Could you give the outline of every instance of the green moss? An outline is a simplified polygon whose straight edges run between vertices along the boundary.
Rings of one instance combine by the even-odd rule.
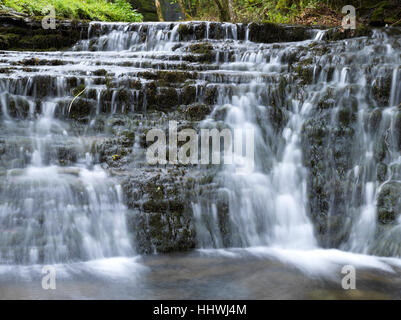
[[[75,96],[76,96],[80,93],[85,89],[85,85],[83,84],[81,84],[79,85],[72,90],[72,94]]]
[[[119,102],[122,103],[127,103],[125,104],[129,103],[129,96],[130,98],[128,91],[125,89],[120,89],[117,93],[117,97]]]
[[[180,40],[184,40],[187,36],[191,34],[191,28],[189,24],[181,24],[178,28],[178,30],[177,31],[180,37]]]
[[[69,115],[72,119],[83,122],[87,122],[89,116],[91,112],[92,104],[91,102],[85,99],[77,98],[71,106]]]
[[[188,79],[193,79],[193,75],[191,73],[178,71],[158,71],[156,75],[156,79],[168,85],[168,84],[175,83],[183,83]]]
[[[302,84],[306,85],[308,84],[312,84],[313,80],[313,69],[310,67],[304,67],[300,64],[296,67],[295,71]]]
[[[128,130],[124,130],[122,133],[122,135],[124,135],[128,140],[131,145],[134,143],[135,139],[135,132],[133,131]]]
[[[351,29],[343,30],[339,28],[335,28],[330,30],[326,33],[326,39],[329,41],[336,41],[341,40],[358,37],[365,37],[363,36],[369,37],[371,36],[373,32],[372,28],[368,26],[363,24],[359,24],[355,30]]]
[[[211,106],[204,104],[193,104],[195,105],[190,105],[186,108],[185,113],[185,115],[188,120],[195,121],[200,121],[204,119],[207,115],[209,115],[212,109]]]
[[[0,34],[0,50],[6,50],[15,46],[20,38],[20,36],[16,34],[12,33],[8,33],[6,34]]]
[[[142,84],[140,80],[134,79],[135,80],[130,80],[129,82],[129,86],[131,89],[140,90],[142,88]]]
[[[202,42],[204,43],[197,43],[192,45],[187,49],[191,52],[200,56],[196,58],[194,58],[194,60],[205,63],[206,62],[210,62],[214,61],[215,57],[215,55],[213,52],[214,48],[211,44],[207,42]]]
[[[216,103],[217,99],[217,88],[213,86],[208,86],[205,88],[204,95],[204,100],[206,104],[212,105]]]
[[[69,47],[75,43],[80,39],[80,29],[72,26],[68,27],[63,26],[55,30],[44,30],[42,27],[40,22],[36,23],[29,23],[23,20],[19,20],[17,19],[11,23],[9,27],[0,27],[0,50],[16,50],[25,51],[23,50],[49,51],[63,49]],[[18,26],[13,26],[14,24]]]
[[[99,70],[95,70],[93,73],[93,75],[98,76],[105,76],[107,75],[107,71],[104,69],[97,69]]]

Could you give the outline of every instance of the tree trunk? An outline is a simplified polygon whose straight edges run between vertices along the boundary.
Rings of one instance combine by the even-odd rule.
[[[155,6],[156,8],[159,21],[164,21],[163,15],[161,7],[159,0],[155,0]]]
[[[221,22],[226,22],[230,21],[229,7],[228,0],[214,0],[219,10],[219,13]]]
[[[233,0],[228,0],[228,9],[229,13],[230,21],[234,21],[235,20],[235,16],[234,7]]]

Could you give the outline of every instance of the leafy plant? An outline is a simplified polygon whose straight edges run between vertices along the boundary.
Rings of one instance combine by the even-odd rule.
[[[50,5],[54,7],[56,12],[57,17],[64,18],[70,18],[105,21],[114,21],[137,22],[142,21],[142,15],[135,11],[130,4],[125,0],[116,0],[112,2],[105,0],[2,0],[2,4],[19,12],[22,12],[30,15],[41,16],[43,15],[43,9]]]

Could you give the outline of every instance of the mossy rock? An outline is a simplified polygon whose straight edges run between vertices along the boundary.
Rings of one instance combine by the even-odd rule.
[[[10,33],[6,33],[8,34],[1,34],[0,37],[0,50],[7,50],[16,46],[20,38],[20,36],[16,34]]]
[[[159,93],[158,98],[157,109],[160,110],[166,110],[164,111],[172,110],[172,108],[177,107],[178,107],[179,102],[177,90],[174,88],[160,88],[160,95]]]
[[[34,50],[43,51],[41,50],[51,51],[63,49],[70,47],[74,44],[81,38],[81,34],[87,34],[88,24],[83,22],[65,21],[58,21],[58,28],[55,30],[46,30],[42,28],[40,17],[34,18],[19,16],[21,17],[9,17],[5,14],[1,15],[0,28],[0,50]]]
[[[64,166],[71,165],[75,163],[77,161],[78,157],[77,151],[72,147],[70,146],[59,146],[61,147],[57,148],[57,157],[59,161],[59,165]]]
[[[55,92],[56,89],[54,83],[54,79],[52,76],[44,75],[37,75],[32,78],[34,85],[28,93],[28,95],[33,96],[34,96],[38,99],[48,96],[50,92]]]
[[[377,180],[380,182],[384,182],[386,179],[387,174],[388,170],[388,168],[386,164],[384,163],[378,163],[376,167],[377,176]]]
[[[378,216],[377,218],[380,223],[385,224],[394,224],[400,215],[401,213],[401,183],[397,181],[390,181],[385,184],[381,189],[378,196],[377,204]]]
[[[251,23],[249,26],[249,40],[255,42],[267,43],[282,42],[292,42],[301,41],[305,40],[309,38],[308,28],[301,26],[284,26],[276,24],[265,22],[267,23]]]
[[[311,66],[303,66],[302,64],[298,64],[298,65],[295,70],[297,77],[301,82],[301,84],[306,85],[312,84],[313,80],[313,67]]]
[[[353,38],[360,37],[370,37],[373,33],[373,29],[368,26],[364,25],[360,25],[355,29],[350,29],[344,30],[340,28],[334,28],[329,30],[326,34],[326,40],[331,41],[335,41]]]
[[[24,98],[20,97],[18,97],[10,99],[8,107],[8,112],[10,116],[15,118],[22,119],[27,118],[29,114],[30,109],[30,105],[29,104]]]
[[[193,53],[201,54],[205,54],[209,53],[213,50],[213,46],[208,42],[200,42],[202,43],[198,43],[190,45],[189,50]]]
[[[92,102],[86,99],[81,98],[77,98],[72,104],[69,113],[70,118],[74,119],[75,120],[83,122],[87,122],[91,113],[92,107]]]
[[[208,86],[205,88],[204,95],[204,101],[205,103],[210,105],[214,105],[217,101],[218,92],[216,87],[214,86]]]
[[[95,70],[93,73],[93,75],[98,76],[105,76],[109,73],[104,69],[97,69],[99,70]]]
[[[339,109],[337,115],[339,124],[343,126],[348,126],[355,122],[357,118],[355,114],[351,108],[347,107],[343,107]]]
[[[194,60],[203,63],[211,62],[215,60],[216,55],[213,51],[214,49],[212,45],[208,42],[203,42],[201,43],[197,43],[192,45],[188,48],[190,52],[199,55],[196,59],[195,57]]]
[[[198,104],[189,105],[185,110],[185,115],[187,120],[196,121],[200,121],[207,117],[210,113],[211,113],[212,109],[210,105],[202,104],[198,103]]]
[[[390,98],[392,83],[392,77],[390,73],[389,72],[386,76],[375,79],[374,83],[372,87],[372,93],[374,98],[377,103],[378,106],[383,107],[388,106],[390,102]]]
[[[184,105],[188,105],[192,103],[196,100],[196,96],[197,92],[196,87],[193,85],[188,85],[190,84],[183,86],[181,97],[182,102]]]
[[[189,24],[180,24],[177,31],[180,37],[180,41],[185,40],[190,36],[192,32],[191,27]]]
[[[85,89],[85,85],[83,84],[81,84],[79,85],[72,90],[72,94],[75,96],[76,96],[81,93],[83,93],[81,92]]]
[[[193,74],[189,72],[175,71],[158,71],[155,79],[158,79],[160,83],[161,82],[166,83],[164,84],[179,83],[184,83],[186,80],[195,78]]]
[[[190,219],[185,215],[169,211],[164,212],[144,212],[136,215],[131,218],[128,223],[129,227],[135,231],[137,251],[142,254],[146,254],[158,252],[158,253],[181,252],[191,250],[196,247],[196,242],[195,231]]]

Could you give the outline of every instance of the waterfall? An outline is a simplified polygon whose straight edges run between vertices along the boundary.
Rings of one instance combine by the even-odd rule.
[[[2,52],[1,68],[11,68],[0,74],[0,155],[0,230],[0,264],[29,264],[86,261],[110,257],[132,256],[144,242],[150,242],[153,249],[164,240],[164,235],[152,234],[144,227],[144,241],[135,241],[141,230],[132,230],[131,218],[144,211],[143,224],[148,227],[155,220],[166,223],[161,232],[175,232],[174,223],[183,223],[184,218],[162,216],[167,212],[177,214],[190,208],[196,235],[196,248],[254,247],[265,246],[289,250],[312,250],[323,247],[375,255],[400,256],[401,221],[397,199],[401,177],[401,114],[398,107],[401,102],[399,36],[376,30],[372,36],[325,42],[327,32],[308,28],[302,29],[302,37],[288,26],[274,43],[257,42],[263,33],[253,25],[208,22],[158,23],[92,23],[89,28],[87,38],[81,40],[70,50],[62,52]],[[184,206],[177,206],[158,189],[139,185],[131,186],[132,204],[124,198],[120,176],[129,176],[138,171],[145,177],[165,168],[152,168],[143,163],[144,145],[143,133],[194,108],[211,107],[197,128],[213,128],[248,129],[254,132],[254,166],[243,164],[185,168],[181,171],[208,176],[208,184],[199,184]],[[160,200],[165,209],[158,220],[159,209],[152,202]],[[185,126],[194,124],[186,119]]]
[[[91,143],[98,138],[78,136],[72,125],[56,117],[60,107],[60,102],[65,96],[66,82],[63,76],[56,76],[52,85],[54,92],[40,92],[41,78],[29,75],[25,84],[21,81],[13,87],[12,83],[27,75],[19,72],[14,79],[2,79],[2,109],[5,116],[0,125],[0,136],[5,148],[2,153],[2,179],[0,183],[0,264],[51,264],[65,262],[84,261],[121,256],[130,256],[134,254],[126,224],[126,207],[123,202],[121,186],[108,175],[105,170],[88,158]],[[21,114],[23,108],[29,108],[20,120],[15,117]],[[8,114],[12,106],[14,118]],[[43,94],[47,98],[39,100]]]

